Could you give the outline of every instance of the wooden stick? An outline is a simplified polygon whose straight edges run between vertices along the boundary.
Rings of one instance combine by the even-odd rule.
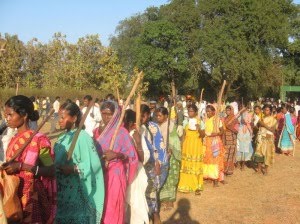
[[[2,166],[6,166],[5,165],[10,163],[14,161],[16,158],[20,156],[20,155],[30,143],[34,137],[40,130],[50,118],[54,112],[54,109],[52,109],[49,114],[42,122],[38,127],[27,140],[22,146],[12,157],[9,161],[5,162]]]
[[[116,91],[117,95],[118,105],[120,104],[120,96],[119,92],[118,85],[116,85]]]
[[[83,116],[75,133],[73,138],[69,149],[67,155],[68,153],[67,158],[67,160],[70,160],[72,157],[72,155],[74,151],[76,144],[77,141],[80,133],[84,125],[84,123],[89,113],[89,112],[94,105],[95,101],[95,99],[93,99],[90,103],[90,104],[87,108]]]
[[[202,88],[200,96],[200,100],[199,103],[201,103],[203,99],[203,96],[204,88]]]
[[[122,109],[121,115],[119,121],[117,125],[114,133],[110,143],[109,149],[112,150],[113,150],[113,148],[116,138],[118,132],[120,127],[123,122],[124,117],[125,113],[125,111],[130,102],[130,101],[136,90],[142,78],[143,74],[143,72],[140,72],[138,75],[136,80],[130,92],[129,96],[128,96],[124,105]]]
[[[224,79],[223,84],[219,93],[218,98],[217,105],[216,116],[214,122],[214,132],[217,133],[219,132],[219,114],[221,107],[222,103],[222,99],[224,91],[226,84],[226,79],[225,81]]]
[[[141,106],[141,94],[139,90],[136,100],[136,128],[139,133],[140,129],[140,125],[141,121],[140,122],[141,116],[140,108]]]
[[[18,95],[19,90],[19,86],[20,78],[18,75],[16,85],[16,91],[15,95]]]

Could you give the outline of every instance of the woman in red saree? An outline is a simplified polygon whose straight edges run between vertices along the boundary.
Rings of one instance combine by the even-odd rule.
[[[104,209],[102,219],[102,223],[107,224],[123,224],[125,221],[125,200],[127,187],[135,178],[138,166],[138,157],[132,140],[128,132],[123,126],[118,131],[115,143],[112,149],[109,148],[112,137],[113,136],[120,118],[120,109],[116,102],[110,101],[105,101],[101,106],[101,112],[103,123],[100,127],[94,130],[94,137],[99,153],[106,162],[106,167],[104,170],[105,194]]]
[[[56,207],[56,184],[54,176],[55,171],[53,163],[54,156],[49,139],[44,134],[37,133],[19,157],[4,166],[5,171],[10,175],[17,175],[20,179],[20,183],[18,193],[23,211],[23,219],[20,223],[33,223],[37,224],[52,223],[54,222]],[[5,104],[5,114],[7,121],[8,127],[15,128],[17,129],[17,134],[11,139],[6,152],[6,161],[9,161],[29,138],[33,132],[28,126],[29,120],[33,121],[37,121],[39,117],[37,113],[34,110],[33,104],[28,97],[18,95],[9,99]]]
[[[224,132],[223,139],[225,150],[224,167],[224,171],[225,175],[232,175],[234,171],[236,159],[237,143],[237,139],[238,127],[239,123],[234,114],[233,107],[229,105],[229,106],[226,107],[226,113],[227,115],[224,120],[224,127],[225,131]]]

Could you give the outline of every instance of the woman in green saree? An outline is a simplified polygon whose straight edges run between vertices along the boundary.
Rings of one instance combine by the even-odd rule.
[[[67,153],[69,149],[75,133],[81,119],[81,112],[79,108],[74,102],[62,104],[59,113],[59,123],[61,128],[67,130],[58,139],[54,147],[55,153],[55,164],[57,168],[56,176],[58,189],[57,198],[57,210],[56,223],[66,223],[79,224],[100,223],[102,215],[104,196],[104,185],[102,169],[100,160],[92,139],[84,130],[81,130],[71,159],[67,161]]]

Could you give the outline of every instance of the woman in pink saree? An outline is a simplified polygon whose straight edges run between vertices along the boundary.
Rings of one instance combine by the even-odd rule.
[[[123,224],[125,221],[125,206],[126,188],[133,180],[136,174],[138,163],[138,158],[131,138],[128,132],[124,127],[120,127],[112,150],[109,149],[110,143],[116,129],[117,124],[120,118],[120,108],[114,101],[106,101],[100,107],[103,124],[98,128],[94,130],[94,137],[99,153],[106,162],[104,170],[105,190],[105,196],[104,211],[102,221],[103,224]]]
[[[4,167],[7,174],[17,176],[20,180],[20,184],[18,188],[18,196],[20,200],[23,212],[23,220],[19,223],[26,224],[47,224],[53,223],[56,211],[56,184],[54,164],[54,153],[51,147],[50,140],[44,135],[40,133],[37,133],[25,149],[13,162],[7,163]],[[34,110],[33,104],[27,96],[18,95],[10,98],[5,104],[5,114],[9,128],[17,128],[17,134],[11,139],[6,152],[6,161],[10,160],[31,136],[34,132],[29,127],[29,120],[33,121],[37,121],[39,117],[37,113]]]

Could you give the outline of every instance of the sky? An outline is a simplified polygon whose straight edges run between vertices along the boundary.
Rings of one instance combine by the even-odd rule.
[[[67,40],[74,43],[80,38],[88,34],[99,34],[102,44],[108,46],[109,42],[109,37],[114,34],[115,29],[120,21],[139,12],[143,12],[147,7],[154,6],[159,6],[168,3],[168,0],[0,0],[0,33],[17,34],[22,41],[26,42],[35,37],[45,43],[49,41],[55,32],[61,32],[67,36]]]
[[[79,38],[89,34],[99,34],[102,45],[109,46],[109,37],[114,34],[117,25],[122,20],[143,11],[148,7],[153,6],[159,6],[163,4],[167,4],[169,0],[0,0],[0,33],[17,34],[20,40],[26,42],[35,37],[46,44],[52,37],[55,32],[60,32],[66,35],[68,41],[75,43]],[[300,4],[300,0],[294,0],[295,3]]]

